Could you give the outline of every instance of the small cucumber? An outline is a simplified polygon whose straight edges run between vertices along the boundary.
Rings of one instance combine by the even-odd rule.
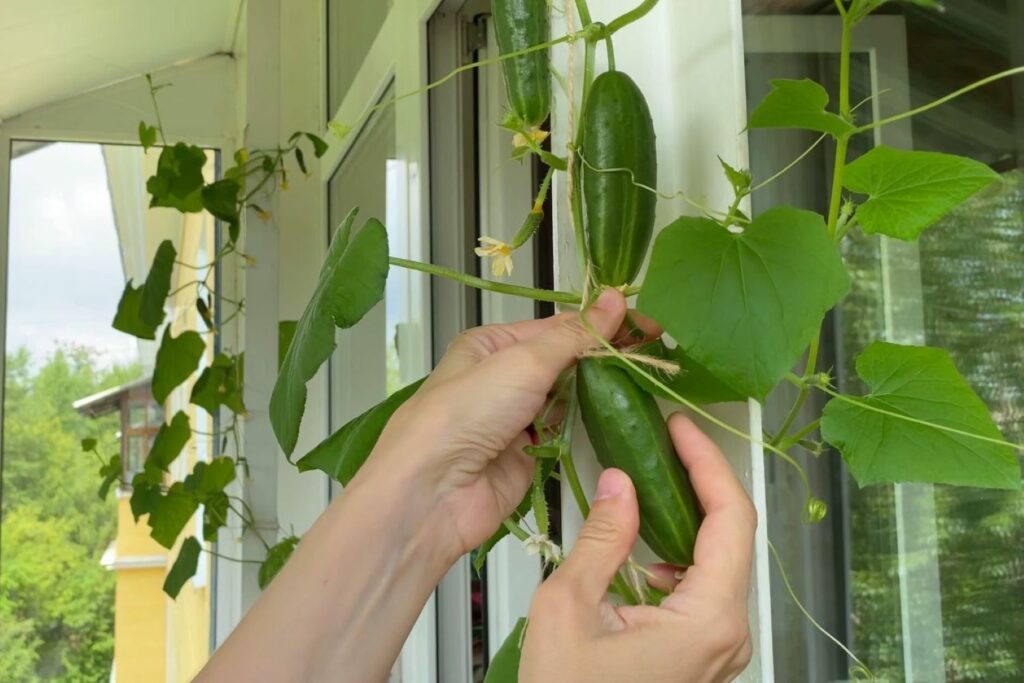
[[[602,359],[584,358],[577,365],[577,390],[582,418],[601,466],[621,468],[631,478],[637,493],[640,515],[640,535],[657,555],[670,564],[686,566],[692,564],[694,544],[701,517],[697,500],[687,474],[676,453],[664,418],[654,398],[633,381],[625,370]]]
[[[582,176],[589,250],[598,284],[617,287],[631,283],[642,265],[653,233],[657,195],[639,184],[652,189],[657,187],[656,139],[650,110],[642,93],[634,81],[623,72],[611,71],[599,76],[593,83],[584,108]]]
[[[502,61],[509,106],[522,128],[528,130],[540,126],[548,117],[550,110],[551,91],[550,58],[548,48]],[[550,35],[548,0],[492,0],[492,16],[500,54],[505,55],[547,42]]]

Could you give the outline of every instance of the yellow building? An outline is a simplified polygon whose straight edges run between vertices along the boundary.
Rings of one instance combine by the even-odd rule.
[[[184,585],[174,601],[163,592],[164,579],[177,556],[181,539],[194,535],[209,549],[209,539],[203,539],[202,508],[187,524],[176,545],[168,551],[151,538],[145,516],[136,523],[130,507],[131,488],[118,489],[118,533],[102,558],[102,565],[117,573],[115,596],[114,657],[111,680],[126,683],[165,681],[174,683],[190,681],[206,661],[210,653],[211,593],[212,565],[206,552],[201,554],[196,575]],[[143,280],[160,241],[171,239],[178,251],[178,262],[196,265],[209,263],[215,253],[216,225],[207,213],[183,215],[169,209],[148,209],[144,182],[155,170],[158,151],[143,152],[139,147],[104,147],[107,171],[126,279]],[[118,411],[121,421],[121,451],[125,483],[141,470],[159,427],[179,411],[187,412],[194,434],[165,477],[165,484],[183,480],[197,462],[213,458],[215,421],[206,411],[190,403],[190,394],[198,373],[174,390],[163,407],[153,402],[149,379],[158,342],[139,341],[139,354],[146,378],[76,401],[75,409],[94,417]],[[197,277],[207,277],[212,288],[212,273],[179,266],[172,279],[167,322],[174,337],[187,330],[206,331],[195,310]],[[206,333],[207,351],[200,363],[200,371],[213,359],[212,335]],[[213,154],[208,155],[207,181],[213,177]]]

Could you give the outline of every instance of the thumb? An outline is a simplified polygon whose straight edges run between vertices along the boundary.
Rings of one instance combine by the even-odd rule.
[[[577,313],[562,314],[558,324],[531,338],[518,346],[519,350],[527,354],[533,364],[543,366],[544,375],[550,375],[552,383],[563,370],[571,365],[586,351],[598,345],[593,332],[606,339],[612,338],[621,326],[626,314],[627,307],[623,293],[610,288],[605,290],[593,304],[582,313],[591,329],[586,328]]]
[[[568,557],[551,579],[573,582],[586,601],[596,604],[602,600],[617,571],[626,561],[636,540],[639,523],[639,517],[635,490],[631,481],[625,473],[617,469],[608,469],[602,473],[591,510]]]

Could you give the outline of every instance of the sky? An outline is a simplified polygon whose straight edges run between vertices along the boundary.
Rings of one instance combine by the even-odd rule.
[[[7,352],[26,346],[38,364],[62,343],[93,347],[103,365],[136,361],[138,353],[135,339],[110,327],[124,284],[123,273],[101,146],[96,144],[55,143],[13,159],[11,174],[7,327]]]

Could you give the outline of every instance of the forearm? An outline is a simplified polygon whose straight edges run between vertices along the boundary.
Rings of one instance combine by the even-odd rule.
[[[436,508],[413,474],[387,473],[368,466],[313,526],[288,563],[197,680],[296,681],[339,680],[370,683],[384,680],[425,602],[454,559],[451,549],[438,541],[441,525],[435,523]]]

